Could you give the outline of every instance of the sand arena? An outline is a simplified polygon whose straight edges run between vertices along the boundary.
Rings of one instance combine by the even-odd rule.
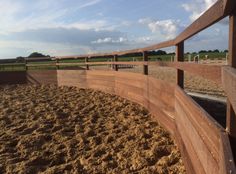
[[[117,96],[87,89],[79,89],[72,87],[42,86],[12,85],[10,86],[2,86],[0,90],[0,173],[49,173],[144,173],[167,173],[178,174],[185,173],[185,171],[179,150],[170,136],[158,123],[152,121],[151,116],[146,109],[137,104],[128,101]]]

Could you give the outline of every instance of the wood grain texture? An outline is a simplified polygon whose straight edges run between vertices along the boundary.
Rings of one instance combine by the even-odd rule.
[[[190,161],[187,161],[187,164],[184,165],[190,166],[189,165],[193,167],[193,173],[200,174],[205,174],[205,172],[200,160],[197,155],[196,150],[193,145],[193,143],[186,134],[186,129],[183,129],[183,126],[181,122],[180,121],[176,121],[177,129],[176,131],[178,132],[180,136],[184,146],[186,147],[186,152],[189,156]],[[178,119],[179,115],[180,114],[176,114],[176,120]],[[189,174],[191,174],[190,172]]]
[[[198,134],[198,130],[192,122],[191,118],[189,118],[188,111],[185,111],[184,106],[180,104],[182,102],[177,100],[176,105],[176,112],[179,114],[176,114],[176,120],[178,128],[178,130],[181,129],[181,132],[182,138],[185,137],[191,142],[193,149],[198,157],[205,172],[206,173],[214,173],[216,174],[219,170],[218,161],[219,161],[218,157],[218,153],[216,153],[212,152],[206,144],[205,136],[202,136],[199,132]],[[214,153],[214,158],[212,154],[212,153]]]
[[[220,131],[223,131],[223,129],[208,113],[204,110],[190,97],[184,92],[178,88],[176,88],[176,94],[175,92],[176,97],[176,101],[183,107],[187,115],[191,122],[204,140],[209,149],[211,149],[212,155],[217,157],[219,146]]]
[[[29,70],[28,70],[26,74],[27,82],[30,84],[57,84],[57,71],[55,70],[34,70],[36,71],[32,70],[33,71]]]
[[[177,65],[176,63],[176,68],[183,70],[192,74],[197,75],[202,77],[213,81],[217,83],[217,84],[221,84],[221,66],[213,65],[207,65],[192,63],[178,63]]]
[[[13,84],[25,84],[27,80],[26,77],[26,72],[24,71],[14,71],[12,72],[0,72],[0,85]]]
[[[233,157],[229,139],[228,134],[224,131],[222,131],[221,134],[221,138],[220,155],[220,172],[218,173],[223,174],[236,174],[236,170]]]
[[[236,78],[230,79],[228,78],[230,77],[234,77],[235,72],[233,71],[236,67],[236,25],[236,10],[235,10],[230,14],[229,23],[229,50],[228,65],[232,67],[231,72],[229,69],[228,73],[232,76],[224,77],[223,79],[226,84],[223,85],[235,83],[235,79]],[[234,95],[232,90],[236,87],[235,86],[231,86],[232,89],[229,89],[225,92],[228,94],[227,107],[227,111],[226,128],[229,133],[232,147],[236,147],[236,115],[235,102],[236,98],[232,98],[236,96]],[[233,149],[234,156],[236,159],[236,149]],[[227,77],[228,79],[229,80],[234,80],[234,81],[226,81]]]
[[[148,65],[165,67],[169,67],[179,69],[195,75],[197,75],[215,82],[215,83],[220,84],[221,84],[221,70],[222,66],[214,65],[207,65],[194,63],[180,62],[148,62]]]
[[[176,128],[175,126],[174,136],[173,136],[177,145],[180,150],[182,159],[183,160],[186,171],[186,173],[191,174],[198,174],[196,173],[200,170],[198,169],[195,171],[196,166],[194,167],[189,154],[188,153],[187,148],[190,149],[188,148],[190,147],[186,147],[185,143],[184,143],[179,131],[177,129],[177,125],[175,124]]]
[[[226,66],[222,68],[222,84],[225,91],[231,104],[233,110],[236,111],[236,69],[229,66]],[[236,131],[235,122],[234,120],[231,120],[232,118],[229,120],[228,121],[228,125],[227,127],[229,132],[234,132]],[[229,118],[230,117],[226,118],[229,119]]]
[[[144,75],[148,75],[148,66],[147,65],[143,65],[143,73]],[[143,52],[143,61],[146,62],[148,61],[148,53],[147,52]]]
[[[86,82],[86,71],[80,70],[82,71],[74,70],[58,70],[57,73],[57,80],[58,86],[72,86],[81,88],[85,88],[87,87]]]
[[[180,88],[176,88],[176,107],[175,105],[176,113],[176,122],[179,132],[183,131],[182,132],[182,136],[183,140],[185,135],[192,144],[193,150],[195,150],[203,168],[206,173],[219,173],[220,169],[222,173],[226,173],[226,169],[222,169],[221,161],[222,162],[222,155],[226,154],[222,150],[229,150],[227,158],[231,160],[232,154],[231,149],[227,144],[229,145],[229,140],[225,139],[226,138],[222,139],[222,133],[225,130],[217,124],[213,119],[194,102],[182,92]],[[231,166],[232,161],[227,161],[227,162],[223,160],[227,165]],[[187,151],[190,145],[186,145]],[[222,145],[225,141],[226,145]],[[234,168],[232,171],[235,172]],[[195,164],[192,166],[196,166]],[[185,141],[182,142],[186,143]]]
[[[176,54],[175,58],[176,58],[175,62],[183,62],[184,60],[184,43],[183,41],[179,43],[176,46]],[[176,74],[177,72],[176,84],[182,88],[184,88],[184,71],[180,69],[177,69],[177,70]]]
[[[218,84],[221,84],[221,66],[215,65],[207,65],[194,63],[178,62],[162,62],[164,61],[148,62],[141,61],[139,62],[89,62],[86,64],[92,65],[129,65],[142,66],[149,65],[147,66],[152,66],[169,67],[178,69],[182,71],[185,71],[192,74],[197,75],[210,80]],[[58,65],[62,66],[63,65],[77,65],[84,66],[85,64],[83,63],[60,63],[56,65]]]

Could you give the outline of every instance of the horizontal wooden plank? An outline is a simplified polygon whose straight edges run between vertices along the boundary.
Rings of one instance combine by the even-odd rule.
[[[176,115],[176,122],[179,122],[181,126],[181,130],[182,128],[185,133],[184,133],[192,143],[194,149],[205,171],[205,173],[217,173],[219,170],[218,161],[219,163],[219,155],[218,157],[219,152],[217,148],[217,153],[212,151],[213,150],[208,148],[210,147],[206,145],[206,141],[202,141],[205,140],[203,135],[202,137],[202,134],[199,134],[198,128],[197,130],[195,126],[196,123],[193,123],[191,117],[190,119],[189,113],[185,110],[183,104],[182,106],[178,100],[177,100],[175,105],[177,114]]]
[[[57,84],[57,71],[55,70],[48,70],[42,71],[36,70],[38,71],[27,71],[27,79],[28,83],[35,84]]]
[[[146,62],[138,61],[129,61],[125,62],[88,62],[85,64],[90,65],[132,65],[136,66],[147,65],[147,63]],[[72,63],[71,64],[72,66]]]
[[[140,74],[140,73],[125,72],[118,71],[118,73],[116,70],[115,74],[116,78],[123,79],[128,79],[126,80],[133,79],[134,79],[138,81],[138,80],[143,81],[147,80],[148,76]]]
[[[148,90],[152,90],[150,92],[160,91],[163,92],[168,93],[173,96],[174,96],[175,92],[175,87],[174,85],[163,80],[160,80],[152,77],[148,77],[148,85],[150,89]],[[155,91],[152,91],[153,90]]]
[[[206,174],[201,162],[196,152],[196,150],[193,145],[193,143],[186,134],[189,130],[185,130],[183,127],[182,123],[179,121],[178,120],[179,114],[176,114],[176,121],[177,131],[180,135],[183,142],[186,148],[186,151],[189,156],[190,160],[188,163],[191,163],[194,171],[193,173],[195,172],[201,174]]]
[[[173,118],[169,116],[164,112],[163,113],[162,108],[157,106],[151,102],[148,103],[149,111],[153,116],[153,118],[165,128],[173,135],[174,135],[175,126],[175,122]]]
[[[52,66],[56,66],[56,63],[44,63],[46,64],[41,63],[43,64],[37,63],[33,64],[27,64],[24,66],[31,67],[39,67]]]
[[[114,88],[115,86],[114,80],[113,82],[111,81],[106,81],[96,80],[92,79],[94,80],[86,79],[86,82],[88,86],[91,85],[97,85],[101,86],[110,87]]]
[[[222,84],[225,91],[229,100],[230,100],[232,106],[235,112],[236,112],[236,69],[228,66],[224,66],[222,69]]]
[[[114,76],[108,76],[94,75],[86,75],[86,79],[89,81],[94,81],[92,80],[98,81],[100,81],[113,82],[114,84],[115,80]]]
[[[61,65],[59,66],[65,65],[70,66],[81,65],[79,66],[88,65],[130,65],[137,66],[137,65],[141,66],[146,65],[157,66],[166,67],[170,67],[178,69],[194,74],[213,81],[217,83],[217,84],[221,84],[221,66],[213,65],[208,65],[192,63],[180,62],[164,62],[160,61],[154,62],[145,62],[142,61],[138,62],[98,62],[78,63],[60,63],[54,64],[56,63],[48,64],[27,64],[28,67],[36,67],[51,66],[55,67]],[[112,74],[113,76],[113,73],[107,73],[113,71],[106,71],[103,75],[108,74],[106,75]],[[97,70],[94,72],[97,73]],[[88,73],[92,73],[92,70],[91,72]]]
[[[131,93],[131,92],[136,94],[137,95],[143,96],[144,92],[144,90],[142,88],[130,85],[117,82],[115,84],[115,88],[122,89],[126,90],[126,91]]]
[[[195,172],[194,168],[198,166],[193,167],[195,166],[192,165],[196,163],[197,162],[192,162],[190,156],[190,155],[194,155],[191,153],[192,154],[188,154],[188,150],[187,152],[186,148],[187,150],[186,143],[184,143],[179,131],[178,132],[177,126],[177,124],[174,132],[174,136],[173,137],[181,153],[181,157],[184,163],[185,168],[187,173],[192,174],[197,174],[197,172],[200,172],[198,168]],[[188,147],[189,150],[191,148],[189,147]],[[198,162],[200,162],[199,159]],[[196,161],[195,159],[194,161]]]
[[[221,84],[221,66],[213,65],[207,65],[194,63],[180,62],[163,62],[159,61],[161,62],[148,62],[148,65],[156,66],[169,67],[170,67],[185,71],[189,73],[197,75],[202,77],[213,81],[217,83],[217,84]]]
[[[61,86],[73,86],[81,88],[85,88],[86,86],[86,71],[80,70],[57,70],[57,75],[58,85]]]
[[[25,71],[12,71],[10,72],[0,72],[0,84],[25,84],[27,82],[26,73]]]
[[[119,77],[116,77],[115,79],[116,83],[123,84],[123,85],[127,85],[136,87],[146,89],[146,87],[147,85],[145,81],[133,79],[125,79],[125,78],[123,79]]]
[[[90,70],[86,72],[88,76],[89,75],[93,75],[106,76],[114,76],[115,72],[113,71],[98,70]]]
[[[214,119],[195,102],[180,89],[181,88],[176,87],[176,100],[182,107],[186,113],[188,117],[198,133],[201,137],[212,154],[214,158],[218,161],[219,161],[219,157],[218,156],[219,152],[218,150],[220,146],[219,141],[220,137],[220,133],[223,129]]]
[[[231,148],[230,143],[228,136],[228,134],[224,131],[222,131],[221,134],[221,138],[220,155],[220,174],[236,174],[236,170],[234,161]]]
[[[217,84],[221,84],[221,66],[213,65],[207,65],[192,63],[176,63],[176,68],[193,74],[197,75],[202,77],[213,81],[217,83]]]

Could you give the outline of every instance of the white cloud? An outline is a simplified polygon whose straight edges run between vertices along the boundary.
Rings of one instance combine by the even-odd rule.
[[[218,0],[194,0],[192,1],[191,2],[182,4],[182,6],[185,10],[186,11],[191,13],[190,17],[189,17],[191,21],[193,21],[197,19],[199,17],[208,9]]]
[[[99,3],[100,2],[102,1],[100,0],[91,0],[79,6],[80,9],[83,8],[95,5]]]
[[[182,30],[183,26],[181,25],[179,20],[174,20],[170,19],[166,20],[158,20],[156,21],[149,18],[142,18],[144,19],[139,19],[139,23],[145,25],[147,25],[149,29],[150,29],[152,33],[156,33],[161,35],[166,39],[172,39]]]
[[[72,21],[68,23],[68,21],[62,20],[66,17],[69,17],[70,14],[84,8],[97,4],[103,0],[91,0],[69,1],[72,3],[67,5],[65,9],[64,5],[68,2],[64,0],[58,0],[61,2],[56,4],[54,0],[39,0],[33,3],[28,4],[24,1],[0,0],[0,6],[3,7],[0,12],[0,24],[1,22],[0,30],[0,34],[8,34],[14,32],[23,31],[31,29],[48,28],[69,28],[86,29],[84,30],[91,29],[103,29],[108,26],[107,21],[103,20],[89,20],[81,19],[76,21]]]
[[[119,44],[124,43],[128,41],[128,39],[123,37],[119,37],[118,39],[110,38],[112,37],[106,37],[108,38],[99,39],[95,41],[90,42],[93,44],[113,44],[118,43]]]
[[[138,37],[136,40],[136,42],[141,43],[145,42],[143,43],[148,43],[154,40],[149,36],[145,36],[143,37]]]

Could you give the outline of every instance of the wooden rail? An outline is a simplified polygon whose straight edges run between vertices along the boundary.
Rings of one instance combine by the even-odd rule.
[[[150,77],[146,75],[116,71],[80,70],[53,70],[41,71],[29,70],[26,74],[28,83],[33,84],[56,84],[59,86],[73,86],[81,88],[90,88],[117,95],[137,103],[147,108],[152,113],[153,117],[173,135],[181,151],[186,168],[188,173],[192,174],[196,173],[203,174],[213,173],[215,174],[236,173],[236,171],[227,132],[202,108],[177,85],[167,83],[167,82]],[[233,71],[233,75],[228,75],[229,67],[224,67],[223,72],[223,77],[225,74],[226,78],[235,78],[236,74]],[[229,84],[228,90],[231,91],[235,84]]]
[[[60,86],[76,86],[82,88],[91,88],[115,94],[141,104],[149,110],[160,123],[170,131],[175,138],[181,150],[186,168],[188,173],[212,174],[215,173],[225,174],[227,173],[232,174],[236,173],[232,150],[236,158],[236,53],[236,0],[218,0],[215,4],[174,39],[169,41],[164,42],[143,48],[117,52],[69,56],[49,58],[55,62],[34,64],[30,62],[30,58],[26,60],[26,73],[21,73],[20,77],[29,83],[38,84],[56,84]],[[228,66],[212,66],[200,64],[184,62],[184,42],[188,39],[205,29],[211,26],[229,15],[229,62]],[[227,126],[226,131],[221,127],[196,103],[183,91],[184,85],[184,71],[201,76],[222,85],[228,97],[227,110]],[[159,66],[175,68],[177,75],[177,80],[175,86],[148,76],[148,66]],[[175,62],[154,62],[148,61],[148,51],[155,50],[172,46],[176,46],[176,57]],[[127,55],[134,53],[143,53],[143,61],[137,62],[118,62],[119,56]],[[118,65],[126,65],[143,66],[143,75],[121,72]],[[91,71],[89,67],[95,65],[112,65],[114,71]],[[57,70],[51,71],[33,71],[27,70],[31,67],[42,67],[40,66],[57,67]],[[86,70],[59,70],[61,66],[86,66]],[[66,59],[84,59],[84,63],[61,63],[60,61]],[[91,62],[91,58],[105,58],[113,58],[113,62]],[[7,76],[17,79],[15,73],[9,74],[4,72],[1,77]],[[37,60],[46,61],[48,58],[39,58]],[[7,83],[6,78],[3,83]]]
[[[169,67],[179,69],[179,70],[188,72],[216,82],[217,84],[221,84],[222,83],[221,78],[222,66],[214,65],[199,64],[195,63],[191,63],[183,62],[184,63],[176,62],[167,62],[159,61],[151,62],[147,62],[147,58],[146,61],[132,62],[94,62],[74,63],[58,63],[38,64],[28,64],[25,66],[30,67],[36,67],[55,66],[74,66],[103,65],[127,65],[142,66],[146,67],[150,66]],[[145,69],[145,74],[147,74],[149,69]],[[117,69],[118,71],[118,66]]]

